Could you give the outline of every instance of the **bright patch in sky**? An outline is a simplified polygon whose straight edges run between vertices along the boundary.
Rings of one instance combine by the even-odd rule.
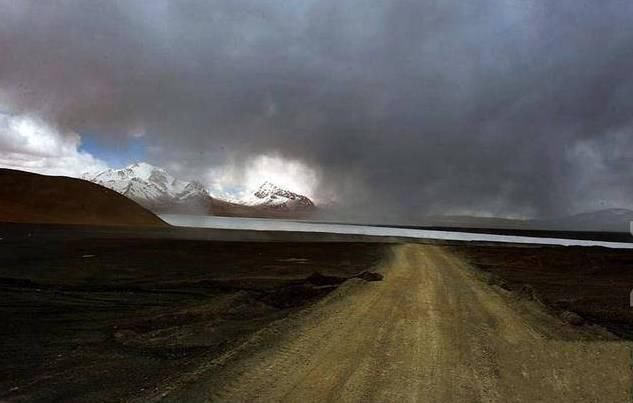
[[[86,171],[92,171],[106,169],[106,163],[95,157],[90,153],[79,149],[81,139],[79,135],[71,132],[62,133],[44,122],[25,116],[6,114],[0,114],[0,167],[15,169],[51,175],[79,176]]]
[[[284,189],[305,195],[309,197],[314,197],[313,192],[319,181],[318,176],[314,171],[304,164],[298,161],[286,160],[276,156],[261,156],[254,159],[246,169],[244,185],[246,189],[253,190],[257,188],[264,182],[268,181]]]
[[[315,192],[320,180],[318,172],[301,162],[294,160],[289,160],[277,155],[262,155],[246,161],[245,166],[241,169],[237,168],[234,162],[222,167],[210,170],[207,177],[207,183],[210,183],[209,189],[212,194],[221,197],[240,200],[251,195],[265,182],[270,182],[284,189],[304,195],[314,200]]]

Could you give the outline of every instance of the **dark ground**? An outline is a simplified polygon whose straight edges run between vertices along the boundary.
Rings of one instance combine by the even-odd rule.
[[[364,237],[219,230],[144,230],[1,224],[0,233],[0,400],[71,401],[113,401],[147,395],[158,385],[172,383],[175,378],[228,351],[266,325],[318,300],[336,287],[340,281],[376,266],[390,248],[387,243],[369,242]],[[556,313],[575,312],[589,322],[602,325],[622,337],[633,339],[633,310],[629,305],[629,294],[633,285],[633,251],[579,247],[544,247],[452,244],[448,247],[487,273],[491,282],[525,296],[543,301]],[[242,242],[221,242],[221,238]]]
[[[6,230],[0,249],[0,400],[87,401],[118,400],[140,395],[232,347],[265,325],[317,300],[332,290],[342,280],[373,267],[383,255],[385,246],[381,244],[349,243],[267,243],[153,239],[57,239],[37,237],[6,237]]]
[[[551,308],[564,319],[569,318],[575,322],[581,323],[580,319],[603,326],[616,335],[628,339],[633,339],[633,308],[630,304],[630,294],[633,289],[633,251],[602,248],[598,247],[558,247],[474,246],[451,246],[452,250],[489,275],[489,281],[529,298],[536,298]],[[572,312],[581,316],[570,315],[566,312]]]

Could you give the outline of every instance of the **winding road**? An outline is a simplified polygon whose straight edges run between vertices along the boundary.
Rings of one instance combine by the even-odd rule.
[[[165,401],[279,401],[296,402],[319,401],[421,401],[436,402],[473,401],[495,402],[528,401],[618,402],[630,400],[632,387],[631,349],[629,344],[594,335],[587,330],[573,329],[547,314],[534,302],[520,300],[481,281],[479,274],[447,250],[437,246],[403,245],[394,247],[392,256],[380,270],[386,277],[380,282],[349,281],[316,305],[266,333],[257,335],[239,352],[226,357],[194,381],[163,396]]]

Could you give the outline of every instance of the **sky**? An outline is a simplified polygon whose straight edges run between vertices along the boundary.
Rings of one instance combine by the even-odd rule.
[[[627,0],[505,0],[439,1],[307,0],[299,2],[276,0],[152,1],[134,0],[99,2],[55,0],[49,2],[0,0],[0,165],[48,173],[71,175],[141,159],[167,169],[178,178],[203,180],[213,192],[233,193],[270,178],[349,213],[409,222],[428,214],[468,214],[510,217],[547,217],[612,207],[633,208],[633,4]]]
[[[139,161],[144,161],[146,156],[146,146],[142,136],[130,136],[117,142],[103,142],[104,135],[85,133],[80,136],[81,141],[77,151],[90,154],[104,161],[110,167],[117,169],[127,166]]]

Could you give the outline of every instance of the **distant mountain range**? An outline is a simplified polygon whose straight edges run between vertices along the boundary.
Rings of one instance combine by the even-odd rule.
[[[276,217],[301,218],[308,217],[316,211],[316,206],[308,197],[295,193],[277,186],[269,182],[264,182],[259,189],[243,201],[230,201],[211,196],[203,185],[196,181],[184,181],[171,176],[166,170],[146,163],[140,162],[121,169],[108,169],[98,173],[84,174],[82,178],[113,190],[135,201],[150,210],[161,213],[183,213],[254,217]]]
[[[135,201],[148,209],[155,211],[167,211],[175,209],[182,210],[204,210],[208,204],[209,194],[203,185],[195,181],[188,182],[176,179],[164,170],[146,163],[135,163],[125,168],[119,169],[109,169],[93,174],[84,174],[82,178],[113,190]]]
[[[519,230],[589,231],[626,233],[630,231],[633,214],[633,210],[614,208],[587,212],[573,215],[540,219],[514,219],[490,217],[462,216],[429,216],[423,217],[416,221],[415,226],[428,227],[477,228]]]
[[[45,176],[14,170],[0,169],[0,221],[13,222],[68,223],[103,225],[165,225],[162,221],[132,201],[136,202],[149,210],[160,213],[184,213],[239,217],[292,218],[308,218],[326,221],[422,227],[523,230],[584,231],[629,233],[633,220],[633,210],[623,209],[607,209],[556,218],[527,220],[465,216],[432,216],[420,217],[410,222],[364,219],[360,216],[355,219],[334,207],[317,208],[310,199],[266,182],[255,192],[244,200],[237,202],[212,197],[201,183],[194,181],[184,181],[174,178],[163,169],[144,163],[137,163],[122,169],[111,169],[83,177],[101,186],[73,178]]]
[[[629,232],[631,229],[631,222],[633,222],[633,211],[628,209],[614,208],[588,212],[564,217],[541,220],[531,220],[530,224],[545,229],[597,231],[620,232]]]

